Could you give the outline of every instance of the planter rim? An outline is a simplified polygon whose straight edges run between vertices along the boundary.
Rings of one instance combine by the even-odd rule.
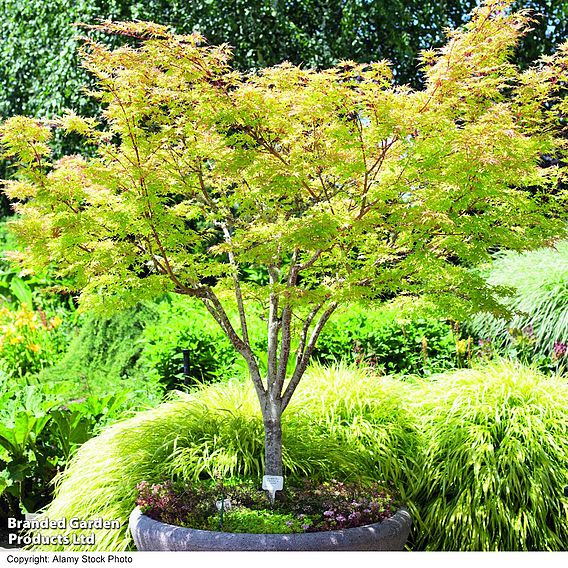
[[[129,528],[138,550],[167,551],[165,550],[225,551],[294,550],[299,551],[356,550],[402,550],[407,539],[411,525],[411,518],[407,509],[401,506],[394,515],[381,522],[358,527],[329,531],[322,531],[307,533],[274,534],[256,533],[235,533],[188,528],[171,525],[152,519],[141,512],[137,506],[130,515]]]

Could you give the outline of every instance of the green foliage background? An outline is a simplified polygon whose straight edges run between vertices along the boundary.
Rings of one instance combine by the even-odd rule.
[[[142,337],[143,345],[142,356],[146,365],[148,376],[153,375],[155,380],[169,390],[176,388],[186,388],[193,384],[228,379],[235,376],[246,376],[246,366],[218,325],[200,303],[175,296],[167,296],[156,305],[157,318],[146,323]],[[189,365],[187,377],[182,374],[183,366],[183,353],[185,349],[189,350]],[[264,332],[255,326],[255,333],[262,336]]]
[[[416,0],[380,0],[371,2],[364,0],[198,0],[193,2],[157,0],[142,1],[105,0],[0,0],[0,38],[0,117],[16,114],[45,115],[57,113],[68,105],[83,113],[91,104],[79,90],[86,80],[86,73],[79,68],[76,50],[79,31],[70,25],[76,22],[92,23],[98,18],[118,20],[142,19],[173,26],[178,34],[198,30],[214,44],[228,43],[235,48],[235,64],[240,69],[269,66],[288,60],[293,63],[319,67],[328,66],[341,59],[368,61],[386,58],[393,61],[400,82],[419,83],[416,58],[419,51],[443,43],[443,28],[460,26],[477,3],[473,0],[430,1]],[[568,7],[563,0],[519,0],[515,8],[530,8],[545,15],[529,38],[524,39],[518,51],[518,60],[525,64],[548,52],[566,36],[568,23]]]
[[[91,314],[85,316],[72,339],[66,352],[54,365],[43,370],[37,377],[38,383],[50,383],[56,385],[59,392],[66,393],[66,397],[103,396],[110,393],[127,392],[132,403],[149,404],[158,402],[162,390],[141,356],[144,347],[142,339],[144,328],[157,319],[157,307],[149,303],[137,305],[130,309],[106,318]]]
[[[62,471],[73,452],[103,425],[116,420],[128,408],[127,393],[119,393],[102,396],[91,396],[70,401],[52,385],[21,384],[0,374],[0,519],[20,516],[25,512],[34,512],[47,505],[52,500],[52,482],[55,475]]]
[[[413,374],[426,375],[461,366],[465,363],[462,356],[457,353],[457,338],[454,334],[450,322],[434,313],[428,317],[419,314],[404,317],[388,304],[380,309],[369,309],[354,305],[332,318],[326,326],[318,340],[313,357],[323,363],[332,364],[340,361],[367,365],[386,374]]]

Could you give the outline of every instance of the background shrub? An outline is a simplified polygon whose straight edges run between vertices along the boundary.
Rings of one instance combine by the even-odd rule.
[[[457,353],[456,340],[449,322],[435,316],[425,317],[418,314],[400,319],[395,311],[386,307],[374,310],[351,306],[350,308],[330,321],[319,338],[314,355],[317,360],[330,364],[340,361],[369,365],[386,374],[402,373],[427,375],[431,373],[461,366],[465,363],[465,356]]]
[[[52,481],[55,475],[62,470],[76,448],[90,438],[97,429],[117,418],[124,409],[126,394],[117,394],[98,397],[90,397],[63,403],[61,395],[46,388],[42,385],[23,385],[17,381],[2,375],[0,384],[0,518],[18,517],[27,512],[34,512],[48,503],[52,498]]]
[[[214,381],[245,372],[239,356],[223,332],[201,304],[187,299],[168,296],[156,306],[157,316],[146,324],[143,334],[143,357],[148,367],[160,383],[168,390],[197,383]],[[190,350],[188,376],[183,375],[183,349]]]
[[[141,356],[143,349],[143,332],[146,325],[157,319],[157,309],[154,303],[141,303],[132,308],[109,317],[103,317],[93,314],[84,316],[65,354],[57,364],[42,371],[37,377],[37,382],[54,384],[59,392],[66,392],[68,399],[89,396],[102,396],[119,392],[127,392],[132,401],[142,405],[154,404],[160,400],[162,389],[149,371],[146,363]]]
[[[67,344],[67,335],[59,329],[63,321],[59,314],[51,315],[40,309],[36,310],[31,309],[26,303],[17,308],[0,307],[0,365],[7,374],[22,376],[36,373],[45,367],[52,365],[66,348]]]
[[[135,410],[157,404],[161,400],[162,388],[152,377],[140,356],[142,351],[141,335],[146,323],[157,315],[154,305],[140,305],[133,309],[110,318],[103,318],[91,315],[80,319],[76,327],[71,313],[60,308],[56,313],[69,318],[65,325],[59,315],[52,316],[39,308],[33,311],[25,304],[15,308],[5,304],[0,310],[0,365],[5,370],[0,379],[0,518],[32,512],[46,505],[52,498],[52,479],[62,470],[75,449],[103,426]]]

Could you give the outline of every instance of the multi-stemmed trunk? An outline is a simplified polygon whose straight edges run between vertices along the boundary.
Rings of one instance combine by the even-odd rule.
[[[265,434],[265,476],[283,476],[282,416],[306,369],[321,331],[337,307],[337,303],[328,299],[312,305],[309,312],[297,313],[288,301],[280,301],[286,297],[272,291],[269,298],[268,327],[267,371],[264,380],[249,337],[246,310],[238,274],[239,266],[233,252],[228,252],[229,261],[234,269],[233,277],[235,297],[240,321],[240,334],[235,330],[220,300],[211,288],[203,287],[191,291],[191,295],[199,297],[223,330],[237,351],[245,360],[260,404]],[[306,262],[299,263],[299,251],[295,249],[285,277],[281,270],[275,266],[268,267],[271,286],[273,290],[284,281],[288,293],[297,292],[298,278],[302,271],[312,266],[320,257],[323,251],[318,249]],[[303,322],[298,330],[293,369],[289,374],[293,337],[293,317]],[[227,225],[221,224],[226,244],[232,247],[232,237]]]
[[[299,336],[299,344],[296,351],[296,359],[293,371],[289,377],[286,373],[291,349],[292,337],[290,330],[291,310],[284,308],[281,317],[272,329],[269,323],[268,364],[266,381],[259,381],[257,366],[249,367],[260,404],[264,429],[265,475],[270,476],[283,476],[282,416],[305,371],[319,335],[325,324],[335,309],[337,304],[331,303],[314,326],[308,340],[308,332],[316,314],[320,311],[321,305],[316,306],[305,319],[303,328]]]
[[[237,300],[241,322],[241,336],[236,332],[216,295],[209,288],[200,298],[225,332],[238,352],[242,355],[245,360],[260,403],[265,435],[264,439],[265,453],[265,476],[283,476],[282,416],[306,369],[317,340],[324,326],[338,305],[333,302],[328,303],[325,310],[323,303],[317,304],[303,319],[303,325],[299,331],[293,370],[291,374],[287,374],[292,344],[292,310],[289,305],[278,311],[278,300],[272,296],[268,327],[268,363],[266,376],[263,381],[257,359],[251,347],[246,322],[242,297],[237,292]]]

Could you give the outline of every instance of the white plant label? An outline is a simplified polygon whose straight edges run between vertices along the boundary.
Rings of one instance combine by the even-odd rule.
[[[216,501],[216,507],[219,512],[222,508],[226,511],[231,509],[232,508],[232,504],[230,499],[228,498],[222,501],[220,500]]]
[[[265,490],[272,492],[278,491],[283,489],[283,482],[284,478],[281,476],[268,476],[263,476],[262,487]]]

